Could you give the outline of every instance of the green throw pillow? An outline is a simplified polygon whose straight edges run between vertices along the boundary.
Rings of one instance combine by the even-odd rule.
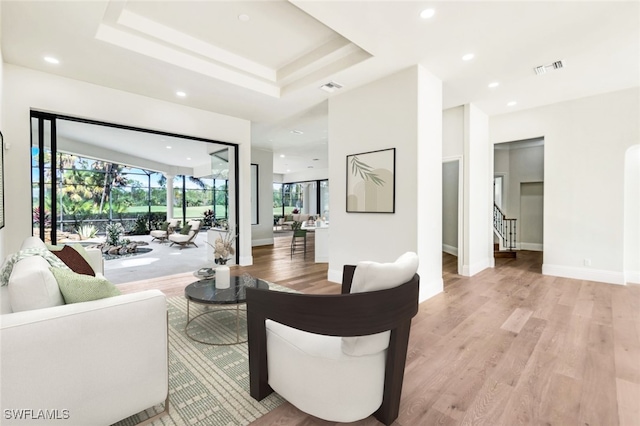
[[[180,233],[183,235],[188,235],[191,229],[191,225],[186,224],[181,230]]]
[[[161,230],[164,231],[168,231],[169,223],[170,222],[163,222],[161,225]]]
[[[66,304],[85,302],[116,296],[121,294],[119,290],[114,285],[104,278],[99,278],[88,275],[78,274],[72,271],[59,268],[50,268],[57,282]]]

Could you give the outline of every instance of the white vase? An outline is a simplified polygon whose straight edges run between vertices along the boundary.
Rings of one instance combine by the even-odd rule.
[[[216,288],[225,289],[230,287],[230,268],[225,265],[219,265],[215,270],[215,282]]]

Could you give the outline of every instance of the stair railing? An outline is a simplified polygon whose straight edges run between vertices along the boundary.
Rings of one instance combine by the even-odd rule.
[[[493,222],[494,228],[502,240],[504,248],[508,250],[514,250],[516,247],[516,219],[511,219],[507,218],[499,207],[494,202],[493,217]]]

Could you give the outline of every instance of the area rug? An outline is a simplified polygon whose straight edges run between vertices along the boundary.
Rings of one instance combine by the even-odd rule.
[[[249,396],[248,348],[246,343],[224,346],[216,346],[201,344],[189,338],[185,333],[185,327],[187,315],[187,300],[183,297],[168,298],[169,328],[169,380],[170,412],[152,423],[153,426],[209,425],[214,426],[246,425],[279,406],[284,400],[275,392],[259,402]],[[197,322],[189,324],[190,334],[207,342],[214,334],[223,339],[236,339],[236,316],[235,309],[202,316]],[[162,411],[161,405],[116,423],[117,426],[132,426]],[[246,339],[246,314],[241,310],[240,340]],[[207,310],[206,306],[190,304],[191,317]],[[295,291],[270,282],[270,289],[278,291],[294,292]]]

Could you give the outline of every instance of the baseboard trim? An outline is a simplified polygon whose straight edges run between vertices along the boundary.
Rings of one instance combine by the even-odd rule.
[[[625,283],[628,284],[640,284],[640,271],[626,271],[625,274]]]
[[[522,250],[535,251],[544,251],[543,248],[543,244],[535,243],[529,243],[521,242],[520,245],[520,249]]]
[[[442,278],[438,278],[428,283],[420,282],[419,297],[419,304],[443,292],[444,283]]]
[[[342,283],[342,270],[335,270],[329,269],[327,275],[327,279],[328,281],[340,284]]]
[[[252,247],[255,246],[261,246],[270,245],[274,245],[274,238],[267,238],[265,239],[260,239],[252,240]]]
[[[239,265],[242,266],[249,266],[253,265],[253,257],[251,256],[241,256],[239,260]]]
[[[561,277],[576,279],[593,281],[620,285],[624,285],[625,276],[622,272],[618,272],[588,268],[573,267],[558,265],[542,264],[542,274]]]
[[[450,254],[454,256],[458,256],[458,248],[445,244],[443,244],[442,247],[442,251],[446,253]]]
[[[463,265],[462,272],[462,276],[472,276],[480,272],[485,269],[490,268],[492,264],[488,258],[481,261],[475,263],[471,265]]]

